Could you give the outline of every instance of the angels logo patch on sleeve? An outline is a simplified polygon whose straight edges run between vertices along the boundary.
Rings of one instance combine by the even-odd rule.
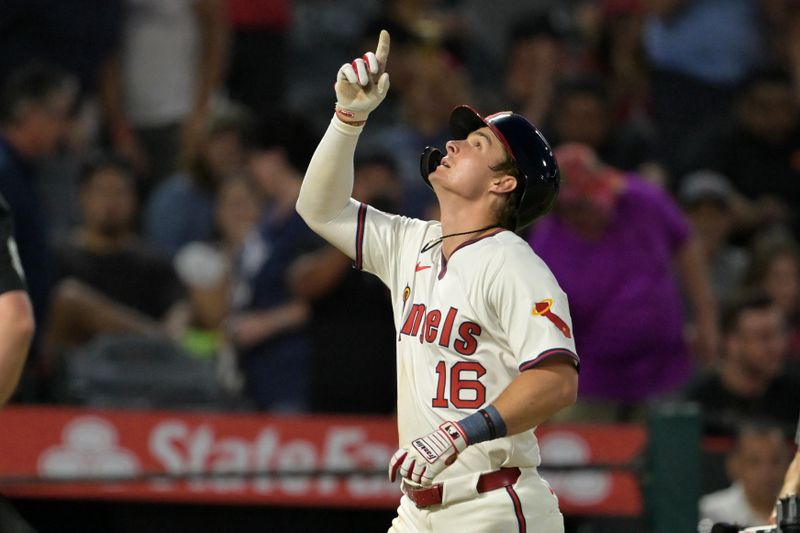
[[[564,320],[552,311],[553,299],[548,298],[535,303],[531,313],[535,316],[541,316],[546,318],[552,322],[562,333],[566,338],[572,338],[571,332],[569,327]]]

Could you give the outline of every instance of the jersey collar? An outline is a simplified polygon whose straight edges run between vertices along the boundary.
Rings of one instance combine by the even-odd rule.
[[[496,230],[465,241],[457,246],[450,255],[451,260],[455,253],[467,246],[468,246],[487,238],[492,237],[500,233],[508,230],[504,228],[497,228]],[[448,260],[441,249],[441,267],[437,279],[442,280],[447,270]]]

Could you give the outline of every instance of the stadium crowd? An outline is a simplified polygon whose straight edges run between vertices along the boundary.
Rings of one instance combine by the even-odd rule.
[[[792,0],[337,0],[74,0],[59,2],[5,0],[0,6],[0,192],[14,212],[16,236],[38,327],[22,383],[12,401],[124,406],[392,414],[394,407],[394,335],[388,291],[372,276],[355,271],[345,256],[319,241],[293,209],[306,165],[333,111],[333,76],[343,60],[371,48],[380,27],[392,33],[391,90],[357,152],[355,197],[378,208],[415,217],[436,217],[435,199],[419,177],[419,155],[423,147],[445,145],[450,109],[465,102],[482,111],[513,108],[543,130],[559,159],[564,184],[555,208],[524,236],[545,260],[569,296],[581,369],[579,402],[560,416],[565,421],[641,422],[652,403],[685,398],[701,405],[705,434],[732,436],[751,419],[773,422],[787,438],[794,436],[800,402],[800,6]],[[746,432],[732,462],[764,443],[780,461],[789,461],[781,445]],[[360,387],[347,386],[357,368]],[[773,479],[762,491],[780,489]]]

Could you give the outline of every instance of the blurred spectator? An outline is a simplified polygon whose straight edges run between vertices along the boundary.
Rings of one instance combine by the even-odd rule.
[[[697,171],[682,178],[679,193],[679,199],[697,237],[703,258],[706,263],[712,289],[718,303],[725,303],[739,288],[743,280],[748,264],[748,255],[744,249],[729,244],[728,240],[731,234],[735,220],[736,203],[740,200],[727,179],[714,171]]]
[[[714,120],[727,112],[734,89],[766,55],[759,24],[760,15],[759,0],[658,0],[645,3],[648,15],[644,31],[644,46],[649,64],[652,68],[652,90],[653,116],[659,137],[662,161],[673,171],[677,153],[687,134],[705,122]],[[721,169],[737,183],[734,176]]]
[[[97,93],[99,76],[105,63],[118,43],[122,22],[123,0],[71,0],[67,2],[58,2],[19,0],[3,0],[0,4],[0,79],[5,79],[15,70],[33,61],[42,61],[61,67],[76,76],[83,94],[93,95]]]
[[[467,26],[465,32],[469,38],[469,56],[473,56],[466,60],[474,63],[469,67],[472,72],[486,75],[485,90],[497,91],[496,83],[490,83],[502,77],[502,68],[506,61],[515,25],[521,21],[530,19],[534,13],[550,13],[549,18],[560,29],[567,29],[574,20],[573,6],[578,2],[558,0],[529,0],[525,2],[514,0],[496,0],[490,3],[483,0],[459,0],[458,5]]]
[[[353,269],[351,260],[335,248],[328,246],[300,257],[292,266],[290,273],[291,286],[296,294],[310,301],[312,311],[310,328],[313,350],[311,373],[311,411],[318,412],[393,414],[396,405],[395,380],[395,331],[388,290],[377,277]],[[400,187],[392,159],[382,154],[363,158],[356,162],[353,197],[378,209],[388,212],[395,212],[400,201]],[[342,387],[351,378],[355,367],[363,378],[359,387]]]
[[[599,3],[600,24],[596,47],[596,59],[598,72],[607,80],[609,86],[612,115],[615,121],[651,127],[649,69],[642,44],[642,36],[644,20],[644,0],[604,0]]]
[[[729,177],[736,189],[754,202],[755,213],[752,224],[758,228],[778,224],[788,224],[796,233],[800,228],[797,214],[800,206],[800,122],[789,75],[781,70],[768,69],[757,71],[743,83],[737,95],[732,123],[724,121],[698,137],[686,152],[687,168],[712,168]]]
[[[249,159],[249,168],[261,193],[269,204],[260,226],[247,237],[236,265],[232,297],[232,310],[227,322],[227,333],[238,354],[245,381],[246,392],[259,409],[294,413],[308,408],[310,343],[307,327],[310,312],[307,304],[292,294],[288,281],[288,268],[298,257],[319,247],[321,241],[305,224],[295,210],[303,173],[309,161],[314,144],[306,123],[295,117],[281,116],[264,123],[254,140],[255,144]]]
[[[219,185],[216,197],[214,213],[216,241],[210,242],[195,241],[183,246],[178,252],[174,261],[176,270],[188,293],[188,308],[187,329],[183,336],[184,348],[198,356],[217,357],[220,376],[228,388],[238,390],[240,383],[240,374],[235,363],[235,357],[223,335],[223,323],[228,314],[234,265],[247,236],[256,226],[261,215],[261,206],[258,193],[248,177],[236,176],[226,180]]]
[[[762,14],[762,23],[764,27],[764,36],[770,48],[772,59],[788,71],[792,75],[795,98],[800,97],[800,4],[794,0],[762,0],[761,4]]]
[[[145,177],[142,187],[144,200],[154,184],[174,172],[178,154],[182,151],[193,152],[201,138],[213,96],[221,85],[228,52],[227,43],[228,24],[222,0],[125,0],[125,15],[121,46],[116,57],[110,61],[104,74],[102,94],[105,114],[115,150]]]
[[[646,401],[661,398],[682,386],[690,375],[692,367],[684,336],[684,322],[679,279],[683,283],[694,317],[695,332],[694,353],[700,366],[712,364],[716,356],[717,340],[716,310],[696,238],[692,236],[686,220],[673,200],[661,189],[632,174],[625,174],[600,162],[590,148],[584,145],[568,144],[555,149],[564,182],[554,212],[534,226],[528,237],[531,246],[549,265],[570,299],[577,346],[582,358],[579,402],[565,415],[580,419],[621,421],[628,416],[642,414],[639,409]]]
[[[365,50],[374,48],[374,43],[367,48],[351,49],[363,34],[370,22],[379,16],[384,8],[383,2],[365,2],[361,0],[340,0],[333,2],[326,0],[292,0],[292,27],[289,35],[290,41],[289,60],[287,66],[288,87],[287,94],[288,105],[290,109],[312,121],[315,129],[324,130],[333,113],[334,101],[331,97],[330,86],[334,82],[327,73],[336,72],[342,63],[341,57],[355,57]]]
[[[789,351],[791,362],[796,365],[800,365],[800,248],[794,240],[778,240],[764,239],[755,243],[751,264],[745,279],[745,285],[750,288],[762,291],[767,294],[782,312],[787,323],[789,334]]]
[[[52,279],[51,265],[48,238],[48,221],[37,190],[34,165],[37,160],[53,153],[66,133],[69,117],[74,107],[78,86],[75,77],[56,67],[36,63],[21,68],[6,79],[0,98],[0,192],[5,198],[15,217],[14,233],[37,320],[42,323]]]
[[[249,132],[249,118],[245,109],[234,105],[228,105],[212,111],[206,126],[207,130],[194,152],[186,155],[185,169],[161,183],[149,198],[144,215],[145,230],[148,240],[160,250],[172,256],[184,245],[193,241],[207,241],[211,239],[214,227],[213,213],[216,191],[226,179],[243,171]]]
[[[504,84],[507,99],[513,109],[524,115],[535,124],[542,124],[551,111],[551,106],[556,93],[556,84],[565,73],[568,64],[566,60],[566,30],[564,17],[557,17],[557,12],[550,10],[543,10],[518,19],[511,29],[509,46],[506,55],[508,63],[506,69]]]
[[[253,111],[257,117],[277,112],[285,107],[286,102],[287,70],[289,59],[289,34],[291,29],[293,0],[226,0],[232,33],[231,38],[230,63],[227,75],[227,86],[230,97]]]
[[[83,221],[68,239],[58,243],[54,253],[59,281],[53,295],[50,319],[43,348],[47,357],[45,375],[54,370],[54,363],[66,349],[83,344],[101,332],[131,332],[147,334],[159,334],[179,316],[184,291],[170,263],[141,243],[133,230],[137,207],[134,177],[126,168],[114,160],[99,158],[86,166],[80,186],[80,202]]]
[[[648,172],[659,182],[664,182],[663,170],[657,169],[653,151],[653,139],[642,129],[629,124],[615,123],[612,112],[612,103],[603,78],[587,76],[568,79],[559,83],[549,120],[548,137],[556,145],[564,143],[581,143],[590,146],[603,162],[625,171]]]
[[[785,436],[781,428],[770,424],[750,422],[739,428],[733,449],[726,458],[726,468],[728,477],[732,483],[728,488],[703,496],[699,502],[700,520],[700,531],[709,531],[714,523],[721,522],[736,524],[742,528],[766,524],[776,501],[790,456]]]
[[[118,45],[122,26],[123,0],[72,0],[65,2],[51,2],[39,0],[3,0],[0,4],[0,80],[5,80],[15,70],[37,60],[57,66],[74,75],[78,84],[79,101],[66,132],[66,141],[59,149],[38,159],[35,170],[37,194],[42,212],[41,216],[49,221],[48,236],[52,239],[62,238],[77,221],[76,197],[77,183],[80,170],[80,158],[88,152],[89,144],[96,141],[100,119],[97,99],[102,71]]]
[[[261,195],[250,178],[246,176],[235,176],[224,181],[220,186],[217,192],[214,215],[217,239],[216,243],[226,256],[233,262],[238,255],[247,237],[256,226],[260,220],[262,213]]]
[[[787,333],[784,318],[779,308],[764,293],[751,293],[740,297],[731,304],[723,316],[723,354],[718,368],[697,378],[687,389],[685,397],[701,405],[704,433],[715,435],[733,435],[737,426],[747,419],[772,419],[781,424],[788,436],[793,435],[800,408],[800,379],[783,372],[787,354]]]

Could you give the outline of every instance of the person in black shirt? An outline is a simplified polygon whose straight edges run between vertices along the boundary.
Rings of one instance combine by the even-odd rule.
[[[800,381],[794,376],[784,371],[784,364],[787,356],[788,338],[785,320],[777,306],[766,296],[761,293],[752,293],[741,297],[733,302],[723,317],[723,341],[724,355],[718,368],[707,375],[701,377],[688,387],[686,396],[690,400],[698,403],[701,407],[704,431],[708,435],[733,435],[738,424],[745,419],[771,419],[783,426],[787,435],[793,434],[800,407]]]
[[[0,407],[6,402],[13,392],[20,377],[34,332],[34,322],[32,306],[26,290],[23,273],[12,232],[12,222],[11,213],[4,199],[0,195]]]
[[[80,201],[83,221],[69,238],[56,246],[54,253],[58,283],[55,288],[50,311],[51,315],[43,344],[45,377],[49,376],[54,362],[66,349],[83,344],[99,333],[124,332],[159,335],[166,332],[165,326],[176,322],[172,319],[180,314],[185,292],[170,262],[139,240],[133,229],[136,212],[136,196],[133,178],[124,165],[112,159],[99,157],[87,166],[80,184]]]

